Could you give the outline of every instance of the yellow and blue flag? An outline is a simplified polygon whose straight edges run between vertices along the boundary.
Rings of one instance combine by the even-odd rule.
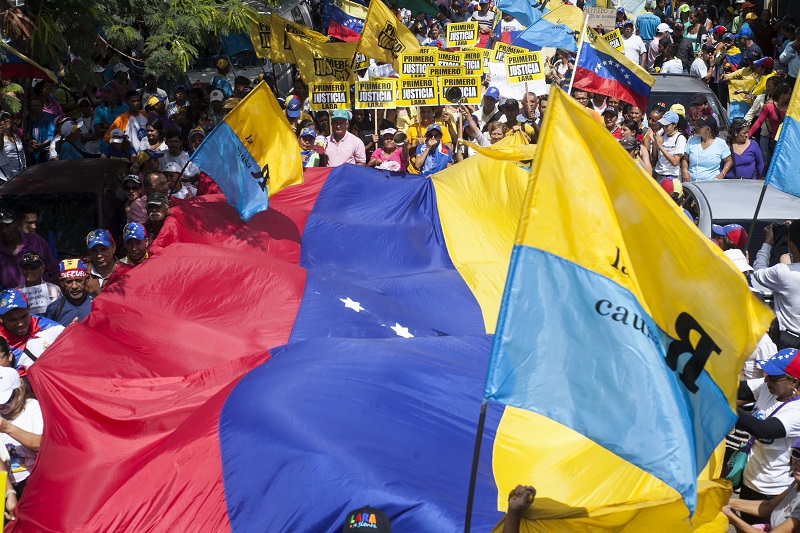
[[[266,84],[262,82],[253,89],[211,132],[193,154],[190,160],[218,184],[229,204],[235,208],[242,220],[247,221],[255,214],[268,208],[268,198],[287,186],[302,183],[303,177],[302,165],[296,139],[288,122],[277,101]]]
[[[796,84],[781,128],[775,150],[769,168],[766,179],[766,183],[782,191],[800,198],[800,169],[798,169],[797,162],[800,157],[800,92]]]
[[[532,411],[553,420],[555,428],[571,429],[673,488],[693,513],[697,502],[698,476],[736,420],[734,401],[741,365],[771,321],[772,313],[752,296],[744,279],[716,246],[705,238],[658,186],[585,110],[561,91],[553,91],[540,137],[510,264],[484,394],[487,399]],[[635,502],[630,487],[620,487],[612,501]],[[590,493],[596,490],[590,475],[581,491]]]

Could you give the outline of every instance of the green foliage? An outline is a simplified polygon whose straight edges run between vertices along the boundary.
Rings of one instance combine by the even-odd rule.
[[[18,95],[22,95],[24,92],[23,87],[15,83],[10,83],[4,86],[0,86],[0,108],[1,108],[12,113],[16,113],[20,111],[22,107],[22,103]]]

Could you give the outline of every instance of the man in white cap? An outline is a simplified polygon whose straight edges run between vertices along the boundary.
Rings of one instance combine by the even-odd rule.
[[[173,161],[168,163],[163,169],[163,173],[167,178],[169,184],[170,196],[176,198],[183,199],[196,196],[196,188],[188,182],[182,182],[181,177],[183,168],[177,163]]]
[[[655,61],[659,54],[659,43],[662,38],[671,36],[672,30],[668,24],[664,23],[660,23],[656,28],[655,38],[648,44],[647,53],[646,68],[649,72],[653,72]]]
[[[206,114],[208,120],[211,126],[215,126],[223,120],[225,114],[224,103],[225,98],[223,92],[219,88],[211,91],[209,98],[210,102],[210,105]]]

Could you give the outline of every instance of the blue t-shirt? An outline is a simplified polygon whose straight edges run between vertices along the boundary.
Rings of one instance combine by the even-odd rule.
[[[123,150],[116,148],[109,143],[103,143],[100,148],[100,153],[104,155],[110,159],[115,159],[130,160],[130,157],[136,153],[132,146],[130,144],[127,152]]]
[[[661,23],[661,19],[657,16],[651,13],[647,13],[638,16],[636,20],[636,27],[642,40],[645,41],[649,41],[655,38],[656,30],[657,26]]]
[[[65,295],[50,304],[49,304],[45,312],[46,317],[57,322],[66,328],[77,317],[78,321],[82,321],[89,313],[91,309],[92,295],[88,295],[81,305],[76,305],[69,301]],[[64,299],[64,304],[59,315],[55,316],[59,306]]]
[[[60,147],[58,152],[58,156],[59,160],[63,161],[70,160],[79,159],[83,158],[83,154],[80,151],[84,149],[82,144],[78,139],[77,143],[77,147],[69,142],[63,141]]]
[[[687,141],[686,145],[685,152],[688,157],[688,170],[692,181],[704,181],[714,179],[720,172],[720,165],[723,159],[731,155],[730,149],[727,143],[723,140],[719,138],[715,138],[711,145],[707,149],[703,150],[701,146],[701,138],[698,136],[693,136]]]
[[[436,150],[429,152],[420,170],[420,176],[424,177],[438,172],[445,169],[449,163],[453,161],[449,151],[445,152],[441,150],[448,150],[440,143]],[[425,144],[417,145],[416,154],[419,155],[424,151],[426,146]]]
[[[56,117],[49,113],[44,112],[38,117],[32,120],[32,137],[38,144],[53,139],[55,132],[55,128],[54,121]]]
[[[233,97],[233,89],[229,81],[224,77],[218,74],[211,79],[209,84],[222,92],[226,99]]]
[[[93,122],[95,126],[104,125],[102,126],[109,127],[114,121],[114,120],[122,114],[128,111],[128,106],[124,103],[114,106],[110,106],[104,103],[99,106],[95,109]]]

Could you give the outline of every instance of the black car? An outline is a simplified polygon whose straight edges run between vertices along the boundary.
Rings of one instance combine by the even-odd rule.
[[[37,233],[48,241],[58,259],[83,256],[86,252],[86,235],[95,228],[108,228],[117,242],[121,242],[122,230],[126,222],[124,208],[125,197],[122,184],[130,166],[128,162],[110,159],[82,159],[80,160],[58,161],[35,165],[23,171],[0,189],[0,207],[13,208],[22,207],[34,209],[39,215]]]

